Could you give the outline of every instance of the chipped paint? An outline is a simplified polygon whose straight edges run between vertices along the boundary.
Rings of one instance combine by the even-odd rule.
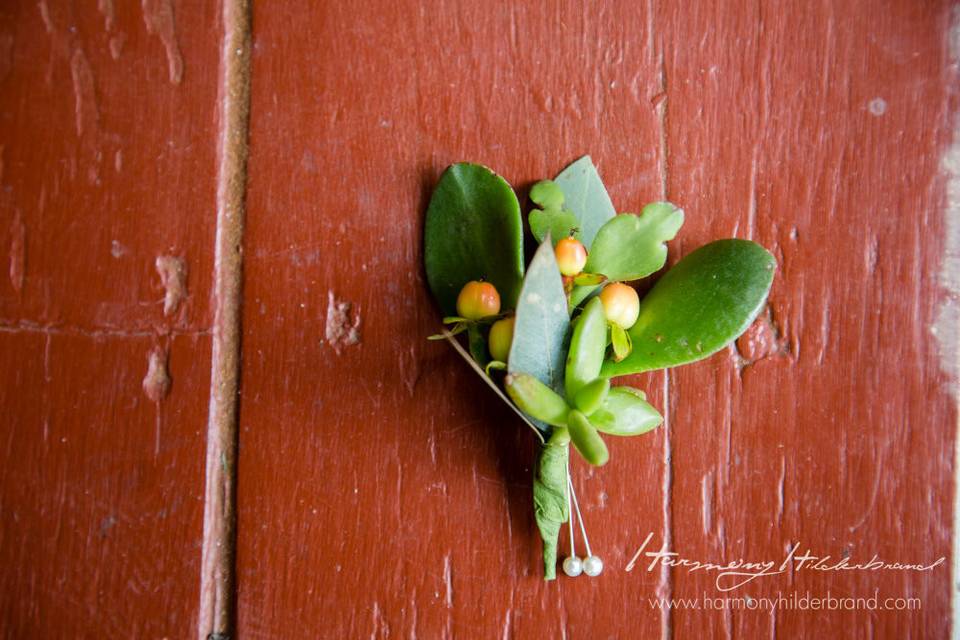
[[[359,344],[360,340],[360,330],[361,316],[358,308],[354,313],[353,306],[350,302],[337,299],[333,291],[328,291],[328,303],[325,332],[326,342],[331,345],[338,354],[343,347]]]
[[[187,294],[187,267],[185,261],[180,257],[166,255],[157,257],[155,263],[156,270],[160,277],[162,285],[165,290],[163,312],[165,316],[169,316],[176,312]]]
[[[75,101],[75,118],[76,130],[78,137],[82,137],[86,131],[95,131],[99,121],[99,110],[95,94],[93,73],[88,61],[82,49],[77,48],[71,57],[70,64]]]
[[[13,219],[10,232],[9,271],[9,278],[14,289],[18,294],[22,292],[25,278],[26,254],[26,228],[22,218],[21,212],[17,210]]]
[[[154,402],[158,402],[164,398],[169,392],[171,381],[167,368],[167,353],[163,350],[159,348],[155,348],[148,354],[148,369],[146,374],[142,381],[142,388],[145,394]]]
[[[184,68],[183,60],[177,40],[174,11],[170,0],[142,0],[142,7],[143,19],[148,33],[156,36],[161,40],[166,53],[168,64],[168,71],[170,82],[178,85],[182,79]]]

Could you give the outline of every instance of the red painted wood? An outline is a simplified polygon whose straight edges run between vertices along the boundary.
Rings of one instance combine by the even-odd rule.
[[[196,625],[202,519],[204,430],[210,369],[210,282],[212,271],[217,70],[216,7],[179,3],[168,22],[163,3],[19,2],[0,7],[0,414],[0,627],[8,638],[190,637]],[[165,256],[183,260],[185,291],[165,315],[165,294],[176,282],[176,260],[161,260],[173,277],[165,289],[156,262]],[[145,392],[149,355],[159,349],[170,381],[166,395],[159,373]],[[171,70],[183,69],[178,82],[171,82]]]
[[[948,3],[600,3],[419,3],[403,0],[366,6],[305,2],[255,6],[238,478],[237,637],[944,637],[949,627],[951,580],[946,564],[926,573],[796,571],[763,578],[729,596],[919,597],[917,611],[660,611],[651,599],[721,597],[711,573],[626,567],[646,536],[691,560],[780,560],[793,543],[817,555],[926,564],[950,555],[956,410],[930,328],[937,311],[944,239],[945,180],[940,164],[958,110]],[[86,2],[9,3],[0,10],[0,546],[0,626],[9,637],[192,637],[197,627],[213,299],[220,31],[216,4]],[[422,274],[421,227],[430,192],[444,166],[461,159],[486,163],[524,191],[585,152],[593,155],[618,209],[632,210],[665,197],[685,207],[688,221],[671,247],[670,261],[717,237],[750,237],[771,249],[781,262],[767,311],[737,346],[696,365],[634,378],[668,417],[667,426],[639,439],[610,439],[612,462],[598,471],[576,462],[574,473],[593,546],[608,565],[602,578],[543,582],[530,495],[534,439],[445,345],[425,341],[439,326]]]
[[[667,630],[679,636],[799,637],[819,630],[832,637],[943,636],[947,626],[949,575],[946,565],[923,575],[801,573],[771,578],[731,595],[874,595],[922,598],[920,612],[658,612],[648,601],[658,596],[718,595],[710,575],[624,569],[648,532],[686,557],[709,561],[782,559],[787,545],[799,541],[816,553],[917,563],[949,555],[952,455],[956,416],[930,333],[944,228],[938,162],[947,140],[946,4],[891,3],[884,11],[853,5],[642,4],[491,6],[486,4],[390,2],[360,13],[350,6],[304,3],[286,12],[256,8],[247,256],[239,521],[240,632],[253,638],[306,632],[334,637],[651,637]],[[465,159],[484,162],[522,188],[591,152],[619,209],[636,210],[647,201],[668,197],[686,208],[688,221],[671,251],[672,260],[715,237],[751,237],[773,250],[781,262],[768,312],[739,348],[675,372],[636,378],[660,407],[669,388],[669,427],[644,438],[612,442],[612,462],[601,470],[575,469],[594,543],[609,565],[603,578],[541,582],[530,500],[531,438],[448,348],[423,340],[439,326],[421,275],[420,227],[430,189],[447,163]],[[360,344],[340,347],[323,342],[331,299],[350,301],[359,320]]]

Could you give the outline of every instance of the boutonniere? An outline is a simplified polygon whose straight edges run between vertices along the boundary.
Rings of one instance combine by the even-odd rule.
[[[448,341],[505,403],[530,427],[541,445],[533,474],[533,503],[542,540],[545,579],[555,579],[559,533],[564,523],[569,524],[571,550],[562,567],[567,575],[599,575],[604,564],[591,550],[582,517],[577,518],[587,554],[582,560],[575,551],[574,522],[579,510],[570,473],[570,444],[591,466],[607,464],[611,452],[603,435],[636,436],[660,426],[663,418],[641,390],[616,382],[619,377],[696,362],[726,347],[747,329],[764,306],[777,262],[767,250],[750,240],[720,239],[690,252],[664,274],[642,299],[628,283],[652,275],[665,266],[668,243],[683,225],[684,211],[667,201],[648,204],[638,213],[617,213],[591,159],[585,155],[554,178],[536,183],[528,194],[534,206],[527,216],[528,228],[538,245],[528,265],[524,259],[524,226],[517,194],[505,180],[481,164],[455,163],[443,173],[433,193],[425,222],[424,253],[428,285],[443,315],[444,330],[430,338]]]

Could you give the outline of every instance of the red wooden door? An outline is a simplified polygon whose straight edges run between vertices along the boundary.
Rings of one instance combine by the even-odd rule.
[[[400,637],[946,637],[952,625],[956,401],[956,219],[957,13],[947,2],[444,3],[379,2],[366,6],[322,2],[201,4],[152,0],[137,4],[78,1],[7,4],[0,11],[0,266],[0,563],[0,622],[5,637]],[[771,250],[780,263],[767,309],[737,345],[698,364],[634,378],[666,416],[665,426],[641,438],[611,441],[612,463],[596,471],[577,463],[573,470],[594,548],[607,564],[602,577],[542,581],[530,494],[535,442],[446,345],[425,341],[440,325],[422,275],[422,222],[429,194],[444,166],[460,160],[481,161],[508,179],[520,192],[589,152],[620,211],[667,198],[686,209],[686,224],[670,247],[670,263],[716,237],[751,238]],[[927,570],[815,568],[812,560],[730,591],[717,589],[717,572],[631,561],[649,534],[648,551],[667,549],[692,562],[781,562],[789,552],[860,563],[940,564]],[[829,598],[863,600],[861,607],[827,606]]]

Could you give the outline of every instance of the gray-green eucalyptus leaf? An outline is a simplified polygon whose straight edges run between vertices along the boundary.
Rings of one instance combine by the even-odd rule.
[[[551,242],[547,239],[538,248],[528,268],[517,304],[513,337],[507,361],[509,372],[530,374],[559,394],[563,393],[564,366],[569,326],[569,319],[566,298],[561,277]]]
[[[589,251],[599,229],[609,220],[616,215],[616,211],[590,156],[583,156],[563,170],[554,180],[564,193],[565,199],[564,207],[575,215],[579,223],[580,235],[579,239]]]

